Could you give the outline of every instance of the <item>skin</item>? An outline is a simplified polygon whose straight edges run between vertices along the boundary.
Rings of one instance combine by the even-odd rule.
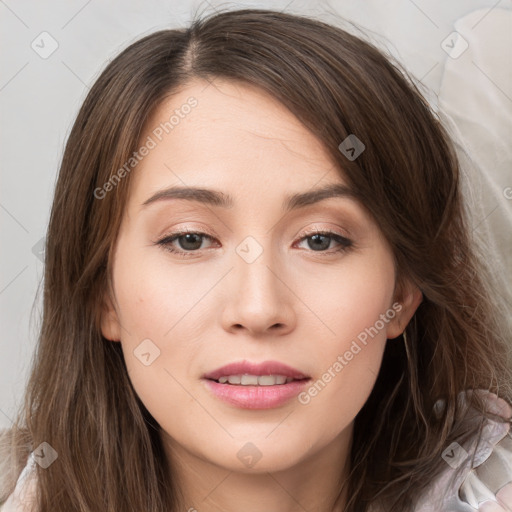
[[[422,299],[421,291],[408,282],[397,288],[392,251],[363,205],[348,197],[334,197],[286,214],[282,209],[283,197],[331,183],[345,183],[323,145],[287,110],[268,94],[251,86],[216,79],[213,84],[195,80],[161,104],[148,121],[141,142],[191,96],[198,100],[197,106],[136,166],[112,264],[114,297],[106,296],[102,322],[103,335],[109,340],[121,342],[130,378],[143,403],[161,426],[165,449],[183,492],[183,510],[214,511],[343,511],[346,493],[335,499],[347,474],[353,422],[373,388],[387,341],[401,334]],[[210,393],[200,376],[228,363],[245,359],[254,362],[273,360],[288,364],[317,381],[350,346],[357,335],[376,322],[397,301],[403,308],[306,406],[293,399],[282,406],[267,410],[245,410],[225,403]],[[210,187],[233,195],[234,206],[228,209],[180,199],[164,200],[141,206],[153,194],[172,185]],[[154,242],[185,228],[213,236],[198,239],[193,257],[181,258]],[[147,337],[160,349],[160,356],[147,367],[132,352]],[[325,238],[319,251],[308,237],[326,229],[350,239],[354,245],[343,251],[334,239]],[[235,250],[248,235],[254,238],[264,252],[249,264]],[[256,446],[262,458],[250,469],[236,455],[249,442]],[[175,240],[171,245],[184,252],[193,244]]]

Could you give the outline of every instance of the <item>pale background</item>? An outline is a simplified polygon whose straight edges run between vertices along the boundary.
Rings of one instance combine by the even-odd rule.
[[[512,282],[512,0],[422,0],[374,0],[250,2],[111,0],[75,0],[66,2],[26,0],[0,0],[0,98],[1,120],[0,255],[0,428],[9,426],[21,398],[35,344],[39,321],[40,301],[34,298],[43,274],[40,250],[49,215],[54,184],[65,141],[81,102],[106,62],[135,40],[156,30],[187,25],[197,10],[209,12],[219,7],[261,7],[314,16],[335,23],[333,15],[350,20],[371,31],[370,36],[375,43],[382,44],[429,90],[428,101],[451,116],[458,134],[464,138],[473,160],[484,172],[476,188],[484,197],[474,197],[474,229],[487,231],[501,261],[504,282]]]

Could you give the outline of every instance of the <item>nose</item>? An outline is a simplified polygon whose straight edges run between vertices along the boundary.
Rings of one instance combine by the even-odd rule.
[[[292,283],[287,282],[285,270],[272,255],[270,248],[265,248],[256,261],[248,262],[238,254],[234,254],[233,262],[235,268],[230,273],[229,280],[228,295],[222,315],[222,323],[225,330],[233,333],[245,330],[249,334],[253,336],[276,335],[283,335],[293,330],[296,323],[296,313],[294,307],[295,296]]]

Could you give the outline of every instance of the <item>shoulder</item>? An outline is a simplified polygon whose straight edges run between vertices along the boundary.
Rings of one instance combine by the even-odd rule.
[[[34,455],[32,451],[29,456],[27,463],[20,475],[17,481],[16,486],[13,492],[3,504],[0,504],[0,512],[31,512],[34,508],[34,502],[36,490],[36,472]]]
[[[414,512],[436,512],[443,509],[452,512],[500,512],[512,509],[512,435],[510,421],[512,417],[512,406],[494,394],[478,390],[484,397],[487,411],[494,415],[496,419],[486,418],[480,436],[476,436],[462,446],[455,442],[446,447],[442,455],[447,467],[432,484],[427,492],[418,503]],[[506,421],[501,421],[499,417]]]

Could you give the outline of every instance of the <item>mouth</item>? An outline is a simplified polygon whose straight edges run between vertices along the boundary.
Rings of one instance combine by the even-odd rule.
[[[232,363],[202,376],[210,392],[221,400],[239,408],[250,409],[267,409],[280,406],[288,402],[301,391],[311,378],[298,370],[278,362],[269,361],[257,364],[244,361],[237,363]]]
[[[293,381],[300,380],[305,380],[303,379],[296,379],[282,375],[259,375],[244,374],[240,375],[235,375],[223,376],[217,379],[211,379],[221,384],[241,386],[267,386],[284,385]]]

